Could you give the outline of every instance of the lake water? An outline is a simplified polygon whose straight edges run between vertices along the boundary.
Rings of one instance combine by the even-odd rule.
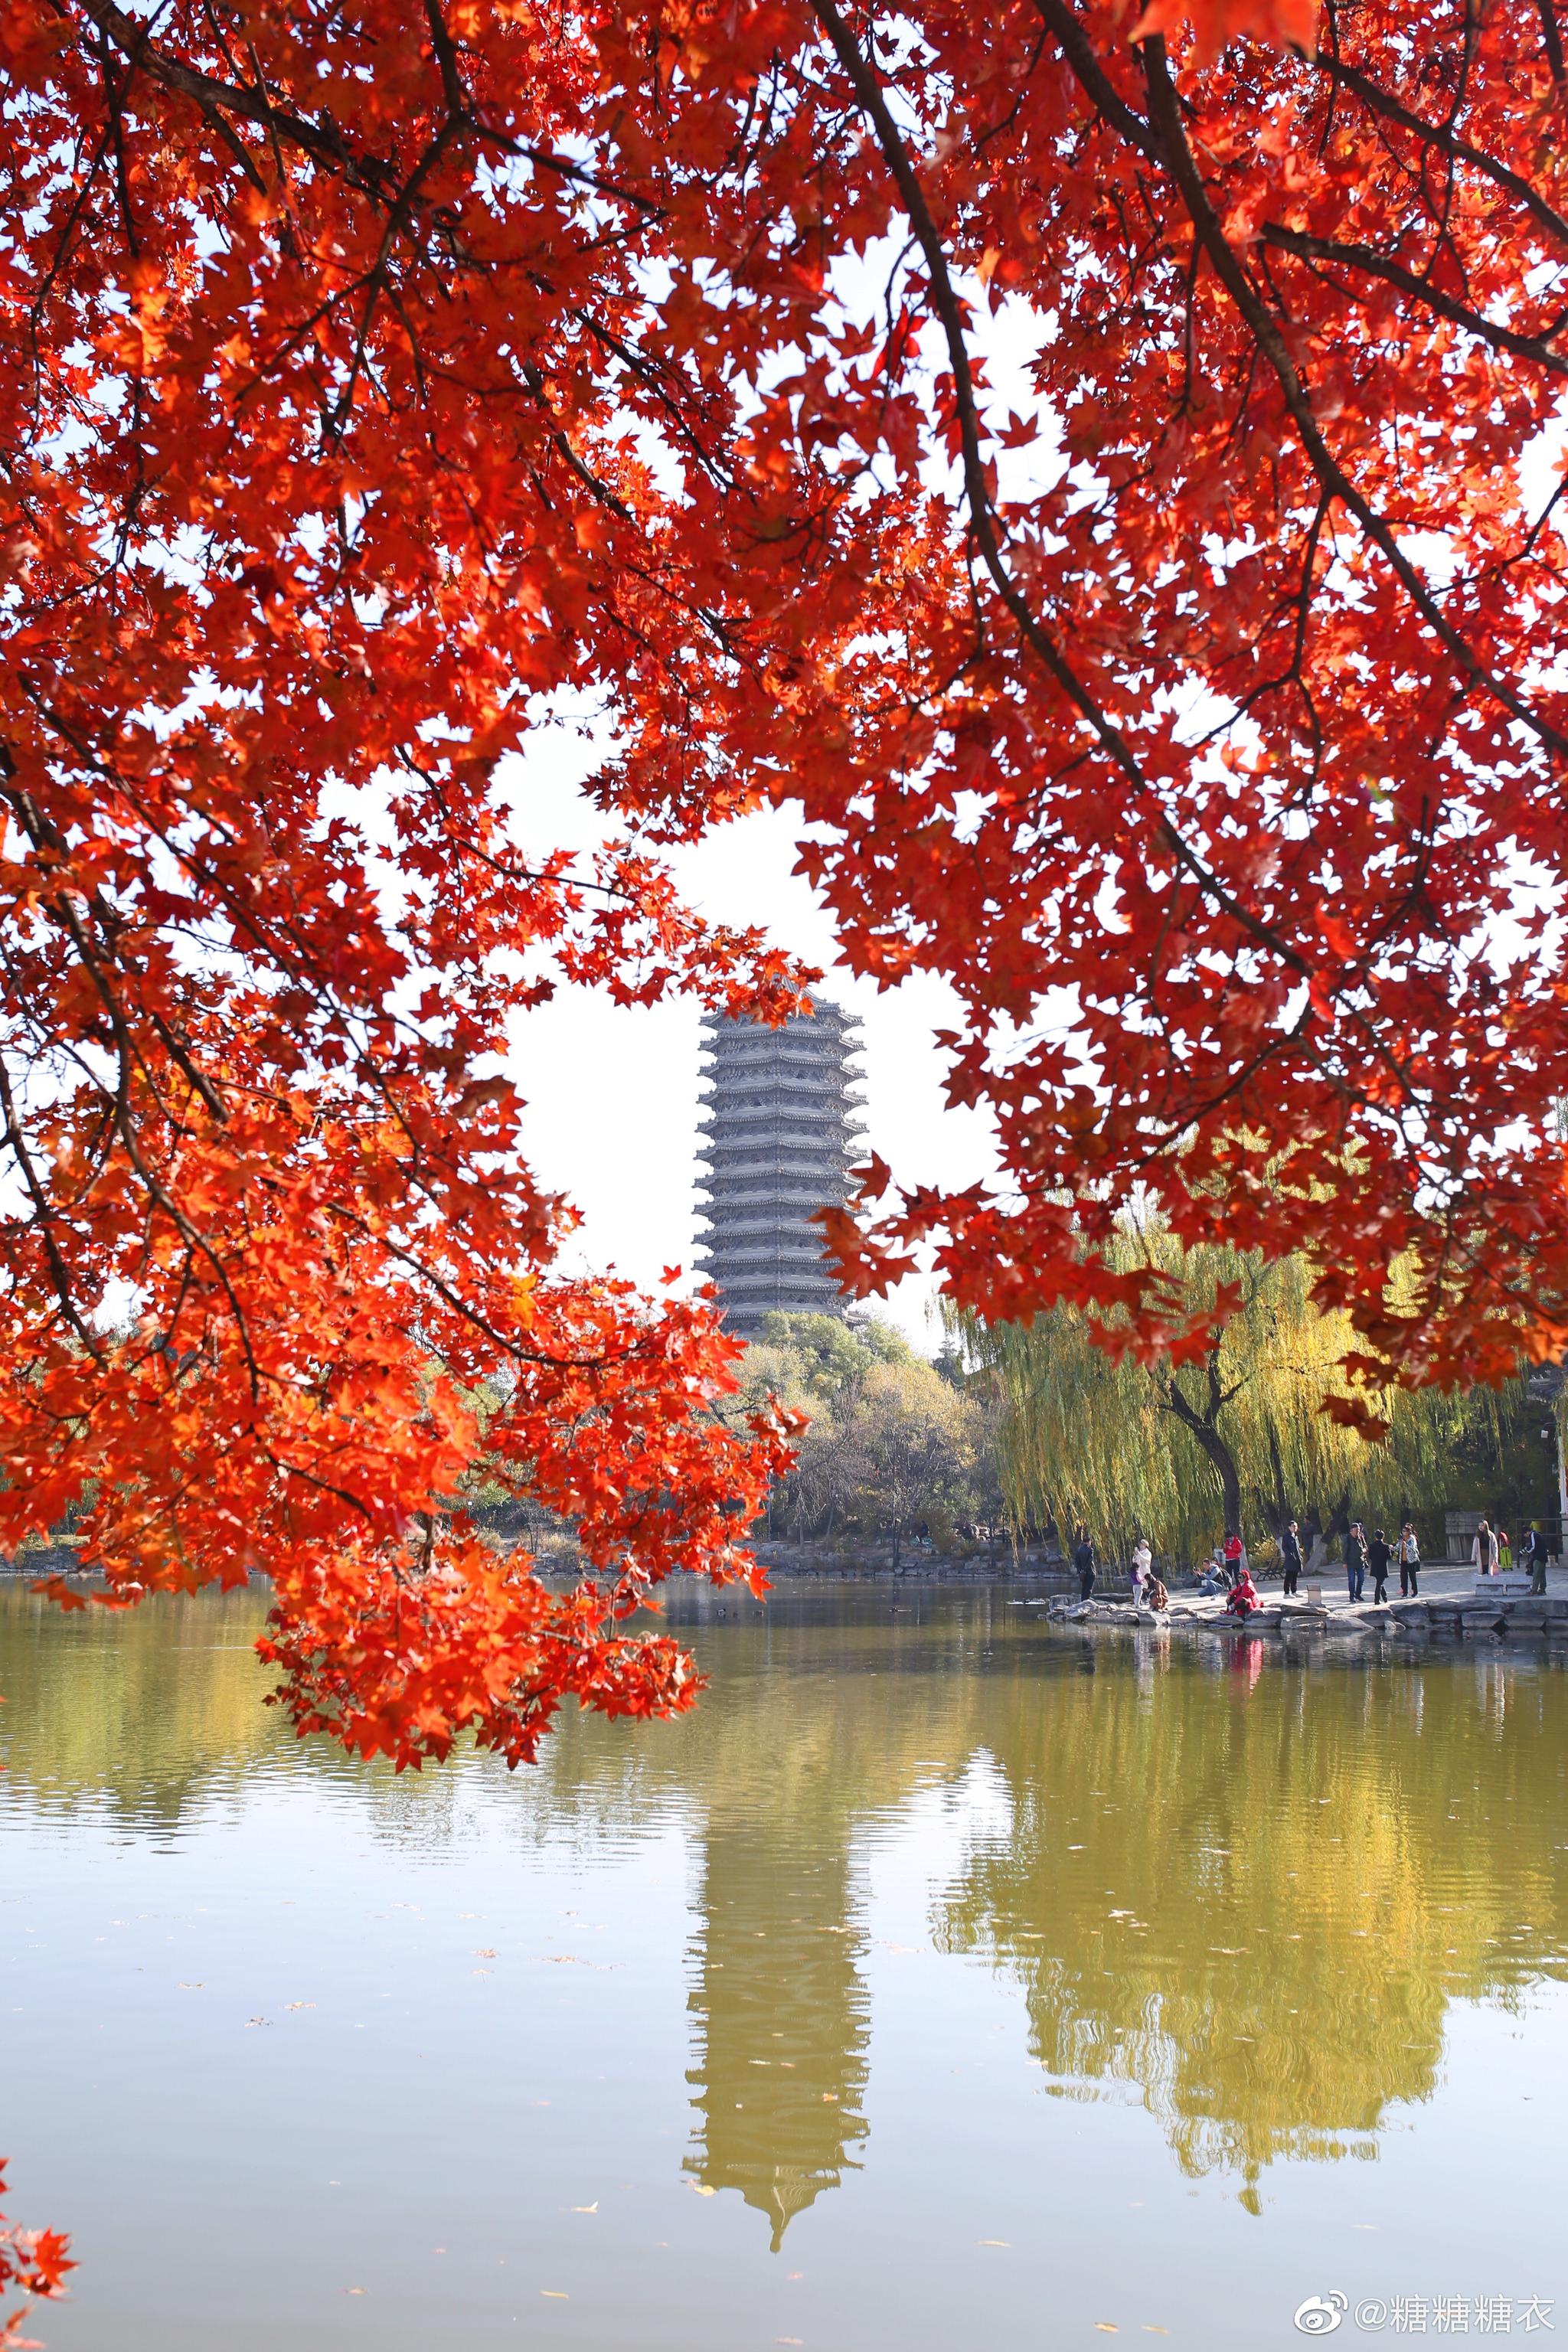
[[[568,1720],[532,1772],[471,1757],[416,1780],[299,1743],[262,1703],[256,1594],[68,1619],[0,1586],[0,2150],[11,2156],[11,2217],[69,2228],[81,2263],[70,2303],[38,2315],[50,2352],[400,2352],[405,2347],[955,2352],[1090,2344],[1102,2333],[1206,2348],[1294,2344],[1297,2306],[1317,2295],[1348,2343],[1409,2333],[1568,2335],[1563,2116],[1568,2085],[1568,1690],[1562,1658],[1489,1648],[1415,1667],[1055,1637],[998,1587],[786,1588],[766,1610],[693,1591],[675,1606],[712,1685],[689,1720],[644,1727]]]

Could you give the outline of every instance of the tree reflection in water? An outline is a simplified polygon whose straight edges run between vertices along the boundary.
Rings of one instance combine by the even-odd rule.
[[[1185,2172],[1238,2172],[1248,2190],[1276,2158],[1372,2158],[1389,2106],[1429,2096],[1441,2062],[1445,2012],[1455,1994],[1511,2000],[1527,1976],[1563,1973],[1563,1915],[1551,1822],[1568,1763],[1561,1664],[1446,1659],[1422,1669],[1288,1665],[1256,1643],[1249,1658],[1166,1650],[1156,1636],[1092,1680],[1060,1676],[1047,1696],[1022,1676],[999,1687],[986,1738],[1012,1802],[1010,1836],[976,1849],[936,1906],[942,1948],[989,1958],[1024,1988],[1033,2053],[1062,2096],[1136,2095],[1158,2120]]]

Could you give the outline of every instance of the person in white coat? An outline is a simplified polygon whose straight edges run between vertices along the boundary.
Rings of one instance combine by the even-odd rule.
[[[1497,1573],[1499,1554],[1497,1538],[1484,1517],[1480,1521],[1472,1546],[1472,1559],[1478,1574],[1489,1577]]]

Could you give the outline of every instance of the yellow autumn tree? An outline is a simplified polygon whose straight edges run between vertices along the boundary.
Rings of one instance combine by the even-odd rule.
[[[1226,1528],[1277,1535],[1287,1517],[1312,1513],[1327,1527],[1348,1509],[1390,1521],[1439,1487],[1447,1460],[1478,1408],[1440,1391],[1394,1392],[1378,1400],[1390,1426],[1378,1443],[1321,1410],[1324,1398],[1364,1404],[1339,1361],[1357,1344],[1347,1318],[1318,1307],[1306,1265],[1293,1258],[1269,1265],[1256,1256],[1212,1245],[1185,1252],[1166,1232],[1128,1229],[1113,1251],[1121,1271],[1153,1262],[1169,1276],[1184,1316],[1207,1328],[1207,1346],[1195,1362],[1119,1356],[1077,1309],[1062,1305],[1027,1323],[985,1326],[969,1316],[954,1318],[971,1364],[991,1374],[1004,1402],[998,1436],[1003,1488],[1016,1523],[1083,1523],[1116,1549],[1144,1531],[1160,1552],[1193,1559]]]

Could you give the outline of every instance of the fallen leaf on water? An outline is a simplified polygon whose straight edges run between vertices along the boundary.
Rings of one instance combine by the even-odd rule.
[[[360,2296],[364,2294],[365,2291],[363,2287],[353,2286],[345,2290],[346,2294],[354,2296]]]
[[[292,2001],[285,2004],[286,2011],[296,2011],[305,2010],[314,2010],[316,2004],[312,2001]]]
[[[576,2213],[584,2214],[597,2213],[599,2202],[595,2201],[590,2205],[573,2207],[572,2210]]]
[[[822,2095],[822,2103],[838,2103],[838,2095],[825,2092]]]
[[[488,1977],[494,1972],[487,1968],[481,1968],[472,1970],[471,1974],[477,1977]]]
[[[493,1958],[498,1956],[497,1948],[479,1948],[476,1953],[476,1957],[482,1958]]]
[[[1094,2324],[1098,2332],[1116,2333],[1121,2331],[1116,2324],[1104,2322],[1098,2322]]]
[[[246,2021],[247,2028],[266,2026],[269,2022],[264,2016],[256,2016]]]
[[[570,2299],[565,2291],[547,2290],[540,2290],[542,2296],[547,2299]]]
[[[709,2184],[694,2181],[690,2184],[696,2193],[705,2197],[711,2197],[717,2193],[715,2189]]]
[[[183,1990],[200,1990],[205,1989],[204,1983],[198,1979],[197,1981],[181,1981],[177,1989]]]

